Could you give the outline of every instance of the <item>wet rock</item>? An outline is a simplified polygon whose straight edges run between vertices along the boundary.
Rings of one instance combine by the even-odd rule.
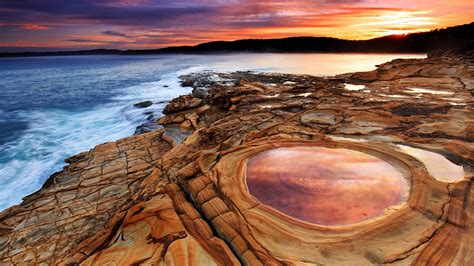
[[[159,118],[154,112],[150,111],[151,112],[147,112],[143,113],[148,115],[148,116],[145,122],[141,124],[138,126],[137,127],[134,133],[134,135],[137,135],[147,133],[160,128],[162,127],[157,123],[157,121]]]
[[[191,87],[195,84],[194,83],[191,79],[187,79],[183,77],[184,78],[181,82],[181,86],[184,87]]]
[[[147,133],[159,128],[161,127],[157,124],[156,119],[152,119],[154,120],[150,120],[138,126],[137,127],[134,133],[134,135],[137,135]]]
[[[181,82],[181,86],[185,87],[202,88],[210,88],[216,85],[232,85],[238,82],[238,78],[234,75],[230,75],[223,73],[217,73],[209,71],[204,72],[187,74],[187,75],[180,76]]]
[[[154,104],[153,103],[152,101],[143,101],[141,102],[136,103],[132,106],[139,108],[145,108],[150,106]]]
[[[396,107],[392,109],[392,112],[398,115],[404,116],[417,115],[429,115],[435,113],[443,113],[445,114],[453,107],[449,105],[443,106],[418,105],[404,104]]]
[[[196,98],[202,99],[206,97],[208,93],[207,94],[207,90],[206,88],[198,87],[199,88],[194,88],[192,92],[192,96]]]

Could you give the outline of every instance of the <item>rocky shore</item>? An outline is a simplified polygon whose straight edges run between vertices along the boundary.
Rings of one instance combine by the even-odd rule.
[[[53,174],[39,191],[24,198],[23,203],[0,212],[0,264],[57,264],[136,265],[143,264],[190,265],[270,265],[287,264],[368,265],[372,264],[419,265],[474,265],[474,191],[472,187],[474,160],[474,55],[471,50],[454,53],[436,53],[425,59],[396,60],[381,65],[374,71],[323,78],[303,75],[259,74],[248,72],[195,74],[183,77],[183,85],[193,86],[193,93],[176,98],[169,103],[158,122],[162,127],[150,132],[103,144],[65,160],[68,164],[63,171]]]

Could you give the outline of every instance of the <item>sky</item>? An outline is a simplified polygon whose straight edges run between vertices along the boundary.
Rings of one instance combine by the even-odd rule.
[[[367,39],[394,34],[403,34],[469,23],[474,21],[474,5],[472,0],[454,0],[450,1],[432,0],[393,0],[389,1],[371,0],[245,0],[118,0],[0,0],[0,51],[13,50],[83,49],[102,48],[133,49],[145,49],[181,45],[193,45],[204,42],[219,40],[230,40],[254,38],[278,38],[292,36],[323,36],[347,39]]]

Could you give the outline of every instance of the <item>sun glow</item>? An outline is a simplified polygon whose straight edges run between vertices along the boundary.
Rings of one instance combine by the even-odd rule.
[[[360,28],[377,29],[377,34],[384,35],[404,35],[416,32],[428,31],[440,24],[431,16],[431,11],[400,11],[396,12],[392,11],[389,12],[385,11],[380,14],[375,16],[369,16],[365,19],[370,21],[355,25]]]
[[[446,1],[435,0],[431,1],[402,0],[396,1],[367,0],[349,1],[319,1],[297,0],[288,1],[272,0],[259,1],[239,0],[187,0],[158,2],[146,0],[121,0],[116,2],[104,1],[80,1],[79,8],[71,10],[71,14],[57,16],[57,10],[46,8],[40,12],[33,11],[27,4],[18,6],[12,10],[0,6],[0,46],[21,46],[26,42],[36,47],[50,46],[58,48],[81,47],[133,48],[137,49],[154,48],[176,45],[193,45],[209,41],[224,40],[281,38],[295,36],[319,36],[358,40],[363,40],[390,35],[400,35],[433,30],[472,22],[474,11],[472,0]],[[13,17],[9,13],[14,11],[28,16]],[[44,19],[48,13],[51,19]]]

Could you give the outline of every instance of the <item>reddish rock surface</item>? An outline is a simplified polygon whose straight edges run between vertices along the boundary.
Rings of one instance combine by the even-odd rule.
[[[448,57],[441,55],[419,60],[397,60],[383,64],[376,71],[340,75],[332,78],[275,74],[229,73],[212,75],[225,78],[225,83],[213,82],[207,92],[179,98],[170,103],[159,123],[165,128],[97,146],[92,150],[67,159],[68,167],[51,177],[41,190],[25,198],[23,202],[0,213],[0,264],[13,265],[19,264],[154,265],[299,265],[303,264],[344,265],[396,264],[401,265],[474,265],[474,191],[472,187],[474,159],[474,103],[473,99],[474,71],[472,57],[457,54]],[[307,146],[313,155],[322,149],[348,150],[362,154],[359,159],[345,158],[342,165],[327,159],[324,165],[314,162],[316,156],[295,156],[299,160],[286,162],[288,167],[257,159],[280,149],[301,149]],[[281,189],[283,184],[290,184],[290,189],[281,193],[281,200],[289,200],[285,212],[278,211],[278,206],[264,201],[275,192],[269,190],[258,195],[247,186],[247,178],[267,180],[261,168],[289,174],[272,186]],[[324,193],[330,194],[310,204],[319,220],[301,218],[290,210],[307,199],[302,195]],[[431,165],[424,152],[414,152],[401,145],[444,156],[440,161],[457,170],[439,171]],[[356,212],[338,213],[327,210],[341,208],[337,204],[361,203]],[[371,166],[383,166],[375,173],[365,173],[367,159]],[[358,185],[347,185],[347,177]],[[345,197],[332,197],[342,191]],[[289,167],[298,163],[302,168]]]

